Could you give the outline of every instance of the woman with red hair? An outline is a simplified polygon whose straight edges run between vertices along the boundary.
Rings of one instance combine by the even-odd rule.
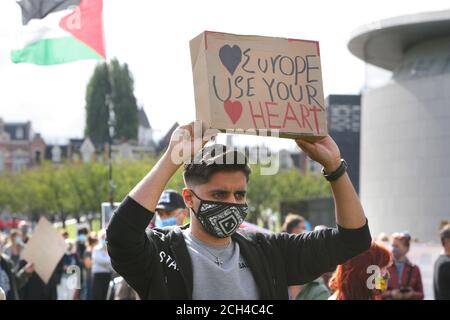
[[[328,299],[333,300],[377,300],[381,299],[381,292],[385,290],[387,286],[387,282],[389,278],[388,268],[392,262],[392,257],[391,253],[386,247],[381,244],[373,242],[371,246],[368,250],[357,256],[338,266],[329,283],[331,289],[335,291],[333,295]]]

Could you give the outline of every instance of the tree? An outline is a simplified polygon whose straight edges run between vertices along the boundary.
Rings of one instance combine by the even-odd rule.
[[[32,219],[36,220],[42,215],[62,221],[70,217],[77,218],[88,215],[98,215],[101,209],[101,203],[108,201],[108,169],[104,164],[95,161],[87,163],[64,163],[57,166],[51,163],[45,162],[41,165],[15,174],[6,174],[0,177],[0,212],[6,210],[16,213],[28,214]],[[280,213],[280,201],[293,201],[332,196],[329,184],[321,174],[302,174],[299,170],[293,169],[281,172],[275,175],[260,175],[259,166],[252,166],[247,198],[250,210],[247,220],[256,224],[263,211],[270,210],[275,214]],[[156,162],[155,157],[149,157],[138,161],[131,162],[125,161],[115,163],[114,180],[117,185],[115,198],[120,202],[136,184],[140,181]],[[180,192],[184,186],[181,166],[171,179],[166,187]]]
[[[111,61],[109,68],[111,75],[111,80],[113,91],[112,98],[114,107],[115,119],[115,126],[114,139],[127,141],[125,140],[137,139],[138,129],[138,108],[136,99],[134,95],[134,81],[127,64],[121,65],[116,58]]]
[[[94,144],[103,144],[108,142],[108,117],[109,117],[105,99],[107,94],[110,94],[110,84],[108,78],[108,68],[106,63],[102,63],[97,65],[87,87],[86,94],[86,113],[85,136],[90,138]]]
[[[138,129],[138,108],[136,99],[134,95],[134,81],[127,64],[121,65],[117,59],[113,59],[109,64],[103,63],[97,65],[87,87],[86,94],[86,115],[85,136],[90,137],[95,145],[108,143],[108,124],[109,118],[108,107],[106,103],[106,96],[110,95],[113,103],[115,116],[114,127],[114,135],[112,138],[118,140],[124,140],[137,139]]]

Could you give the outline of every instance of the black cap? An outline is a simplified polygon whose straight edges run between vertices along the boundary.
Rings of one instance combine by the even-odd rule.
[[[157,210],[172,211],[181,208],[186,208],[186,206],[182,197],[179,193],[174,190],[166,190],[162,193],[156,208]]]

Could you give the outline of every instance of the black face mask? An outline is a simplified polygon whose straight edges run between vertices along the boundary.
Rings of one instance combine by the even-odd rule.
[[[211,235],[218,238],[225,238],[231,236],[239,227],[244,221],[248,212],[248,204],[238,204],[225,202],[211,201],[201,199],[191,190],[190,190],[195,197],[201,201],[197,212],[192,208],[195,215],[206,231]]]

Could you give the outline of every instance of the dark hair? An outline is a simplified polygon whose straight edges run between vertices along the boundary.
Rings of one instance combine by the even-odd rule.
[[[85,227],[82,228],[77,231],[77,235],[83,235],[81,234],[85,235],[88,235],[89,232],[87,228]]]
[[[304,218],[302,216],[295,214],[290,213],[286,216],[282,229],[282,231],[289,233],[292,233],[293,229],[299,225],[299,224],[304,222]]]
[[[247,159],[243,153],[235,149],[220,144],[216,144],[211,146],[205,147],[196,154],[191,162],[184,165],[184,171],[183,175],[186,185],[195,185],[207,183],[213,174],[223,171],[240,171],[244,173],[248,183],[251,172]]]
[[[91,248],[92,247],[96,244],[98,243],[98,239],[97,238],[90,235],[89,235],[87,239],[88,244]]]
[[[440,236],[442,245],[444,245],[445,238],[446,239],[450,239],[450,224],[448,224],[442,228],[440,232]]]

